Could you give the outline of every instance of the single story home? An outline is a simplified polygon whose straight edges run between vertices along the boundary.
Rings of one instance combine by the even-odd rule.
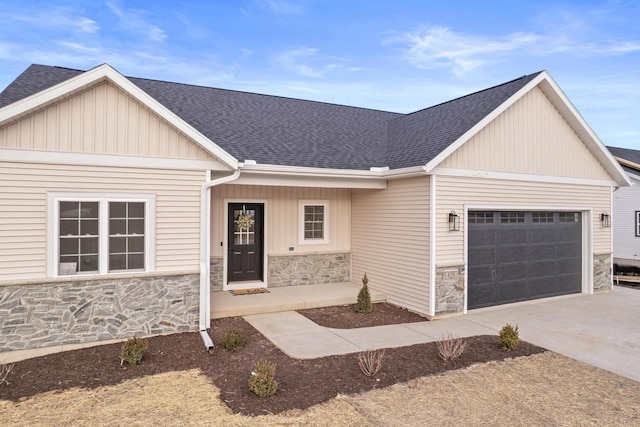
[[[613,202],[613,251],[614,273],[623,275],[640,274],[640,150],[612,147],[608,147],[609,150],[627,173],[633,183],[633,186],[619,188],[614,191]]]
[[[613,189],[632,184],[627,175],[545,70],[409,114],[404,114],[124,76],[107,64],[85,71],[38,65],[29,66],[0,96],[0,352],[189,330],[204,330],[210,325],[210,305],[218,290],[351,282],[359,283],[365,271],[371,287],[385,292],[390,302],[432,318],[466,313],[470,309],[571,293],[592,293],[612,289],[612,255],[610,219]]]

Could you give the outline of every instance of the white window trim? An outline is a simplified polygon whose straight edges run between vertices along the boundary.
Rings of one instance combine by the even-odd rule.
[[[329,244],[329,200],[299,200],[299,233],[298,231],[300,245]],[[305,239],[304,234],[304,223],[305,225],[304,210],[305,206],[323,206],[324,210],[323,239]]]
[[[107,193],[99,193],[49,192],[48,196],[47,211],[47,277],[64,277],[95,276],[129,274],[140,272],[155,272],[155,195],[149,194]],[[59,275],[59,211],[57,207],[61,201],[99,202],[99,271],[95,273],[77,273],[73,275]],[[108,272],[108,244],[109,240],[108,227],[108,202],[145,202],[145,270],[121,270],[114,272]]]
[[[640,211],[635,211],[635,235],[636,237],[640,237]]]

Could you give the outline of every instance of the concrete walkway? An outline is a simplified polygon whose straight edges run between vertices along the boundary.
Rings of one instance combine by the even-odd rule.
[[[464,316],[440,320],[356,329],[337,329],[321,327],[303,316],[293,311],[245,316],[245,319],[290,357],[304,359],[358,352],[369,349],[388,348],[438,341],[447,330],[461,337],[485,334],[496,334],[505,323],[518,324],[522,339],[556,352],[640,382],[640,290],[615,287],[613,292],[595,295],[581,294],[475,310]]]

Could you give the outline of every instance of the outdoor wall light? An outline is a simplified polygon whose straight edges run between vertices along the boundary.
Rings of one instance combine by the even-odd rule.
[[[459,219],[460,219],[456,212],[453,209],[449,214],[449,231],[459,231]]]
[[[608,212],[603,212],[600,217],[601,217],[601,224],[603,228],[607,228],[611,226],[610,220],[610,216]]]

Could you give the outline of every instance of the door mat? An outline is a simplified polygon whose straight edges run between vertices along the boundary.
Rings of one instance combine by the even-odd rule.
[[[265,293],[269,293],[269,290],[268,290],[264,288],[252,288],[250,289],[231,290],[229,291],[233,296],[240,295],[256,294]]]

